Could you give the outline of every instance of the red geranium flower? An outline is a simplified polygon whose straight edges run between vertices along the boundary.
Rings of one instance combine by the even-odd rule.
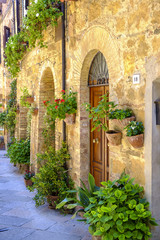
[[[61,99],[61,103],[64,102],[66,101],[63,99]]]
[[[60,99],[56,99],[55,102],[58,103],[59,103]]]
[[[65,93],[65,90],[61,90],[62,93]]]
[[[55,106],[55,109],[59,108],[57,107],[59,106]]]
[[[49,100],[45,100],[47,101],[43,101],[43,102],[46,107],[49,102]]]

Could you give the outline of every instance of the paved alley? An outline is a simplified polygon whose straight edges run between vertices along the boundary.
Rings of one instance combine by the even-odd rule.
[[[24,184],[23,175],[18,173],[17,168],[10,164],[9,159],[5,156],[6,152],[4,151],[0,151],[0,229],[5,229],[8,231],[0,232],[0,240],[66,240],[89,240],[92,238],[88,232],[88,228],[85,224],[81,222],[77,222],[76,219],[72,220],[70,215],[65,216],[55,210],[48,209],[48,205],[41,206],[37,208],[35,207],[35,203],[32,199],[34,194],[29,192],[26,188]]]

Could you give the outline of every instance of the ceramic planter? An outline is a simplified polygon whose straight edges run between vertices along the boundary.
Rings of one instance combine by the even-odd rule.
[[[75,113],[73,114],[67,114],[66,112],[65,116],[67,117],[63,120],[65,121],[67,125],[71,125],[75,123],[75,115],[76,117]]]
[[[114,119],[112,120],[115,124],[116,125],[123,128],[127,126],[131,121],[135,121],[136,117],[134,116],[132,116],[121,120],[117,119]]]
[[[33,185],[33,181],[32,183],[31,179],[24,179],[25,186],[27,187],[28,186],[32,186]]]
[[[139,135],[128,137],[127,138],[128,142],[135,148],[139,148],[143,147],[144,141],[144,134],[139,134]]]
[[[120,145],[121,143],[122,133],[117,131],[111,130],[106,132],[106,136],[109,142],[109,145],[116,146]]]
[[[49,203],[49,208],[54,209],[56,208],[56,203],[55,203],[58,199],[60,197],[56,196],[49,195],[45,198],[47,198],[47,202]]]
[[[30,103],[30,104],[34,102],[34,97],[27,97],[26,100],[26,102]]]

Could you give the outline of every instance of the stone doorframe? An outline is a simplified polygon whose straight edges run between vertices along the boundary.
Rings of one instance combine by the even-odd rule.
[[[107,62],[110,80],[111,82],[109,91],[112,92],[114,81],[119,81],[123,75],[121,65],[122,61],[119,52],[118,44],[115,39],[104,27],[100,26],[95,26],[88,29],[82,36],[80,40],[76,42],[78,47],[74,51],[69,53],[71,61],[73,72],[73,77],[77,85],[79,82],[80,90],[80,97],[79,101],[80,105],[80,117],[79,121],[80,135],[80,150],[79,163],[76,165],[79,166],[79,170],[77,173],[77,179],[82,179],[85,183],[87,182],[88,174],[90,171],[90,164],[89,139],[90,133],[88,116],[86,112],[82,106],[82,103],[89,102],[89,98],[88,77],[89,71],[92,61],[96,54],[100,51],[104,56]],[[78,181],[77,184],[81,184]]]
[[[146,182],[145,191],[147,199],[151,204],[151,210],[153,215],[160,224],[160,126],[156,124],[156,114],[154,101],[158,98],[160,98],[160,52],[157,56],[147,59],[146,66],[146,82],[145,105],[145,174]],[[153,234],[153,239],[159,239],[160,233],[160,226],[157,227]]]

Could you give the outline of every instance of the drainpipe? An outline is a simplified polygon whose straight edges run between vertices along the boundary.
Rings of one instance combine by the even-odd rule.
[[[62,20],[62,89],[65,90],[66,88],[66,53],[65,38],[65,2],[61,2],[61,12],[63,13]],[[66,124],[63,120],[63,141],[66,141]]]
[[[13,10],[13,18],[14,30],[14,35],[15,33],[15,11],[14,0],[12,0]]]
[[[16,6],[17,20],[17,32],[20,32],[20,25],[19,12],[19,2],[20,1],[16,0]]]

